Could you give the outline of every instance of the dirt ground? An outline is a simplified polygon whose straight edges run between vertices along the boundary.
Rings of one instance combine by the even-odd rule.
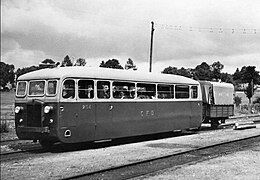
[[[184,152],[195,148],[227,141],[231,139],[238,139],[244,137],[249,137],[257,135],[260,135],[260,125],[258,124],[256,128],[238,131],[231,129],[223,129],[190,135],[142,142],[137,143],[125,144],[115,146],[92,149],[87,149],[64,152],[52,152],[33,156],[33,157],[5,162],[1,162],[1,179],[59,179],[106,168],[126,164],[157,157],[168,154]],[[252,150],[243,152],[239,152],[218,158],[203,162],[189,165],[173,169],[163,173],[150,176],[144,178],[148,179],[152,178],[157,179],[175,179],[193,179],[193,174],[198,179],[226,179],[232,179],[233,175],[238,179],[249,176],[249,178],[256,179],[259,177],[260,151],[259,145]],[[244,177],[242,171],[244,167],[246,172]],[[223,177],[219,175],[221,171],[223,173]]]
[[[134,179],[140,179],[145,180],[143,179],[156,180],[160,179],[171,180],[186,180],[190,179],[195,180],[209,180],[207,179],[216,180],[222,180],[232,179],[236,180],[240,179],[249,180],[260,180],[260,141],[258,145],[249,150],[236,152],[232,154],[230,154],[205,161],[194,164],[185,165],[162,171],[142,177],[136,178]]]

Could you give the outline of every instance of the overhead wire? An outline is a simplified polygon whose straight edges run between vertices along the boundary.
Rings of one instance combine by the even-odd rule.
[[[180,31],[197,32],[201,32],[218,33],[226,33],[228,32],[232,34],[236,33],[236,34],[238,33],[246,35],[247,34],[256,34],[260,32],[260,29],[254,28],[231,28],[213,27],[199,27],[189,26],[173,25],[165,24],[155,23],[154,25],[156,28],[168,30]]]

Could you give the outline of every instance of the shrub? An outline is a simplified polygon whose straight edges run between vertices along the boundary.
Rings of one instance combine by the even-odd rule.
[[[1,121],[0,133],[9,132],[8,127],[8,125],[6,121]]]
[[[235,96],[234,98],[234,102],[237,108],[241,103],[242,101],[242,98],[238,96]]]
[[[260,97],[257,97],[253,102],[253,104],[259,103],[260,105]]]

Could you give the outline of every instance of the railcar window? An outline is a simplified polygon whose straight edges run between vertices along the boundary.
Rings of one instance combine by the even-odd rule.
[[[30,81],[29,86],[29,95],[38,96],[44,95],[44,93],[45,81]]]
[[[196,86],[191,86],[191,98],[196,99],[194,98],[198,98],[198,87]]]
[[[174,98],[174,86],[172,85],[158,84],[157,88],[158,96],[159,99],[170,99]]]
[[[48,81],[47,95],[55,95],[56,94],[57,86],[57,81],[55,80],[52,80]]]
[[[70,98],[74,98],[75,96],[75,81],[73,80],[65,80],[63,84],[62,97],[66,99]]]
[[[113,82],[113,97],[117,99],[131,99],[135,98],[135,85],[134,83],[124,82]]]
[[[94,81],[92,80],[79,80],[78,83],[78,94],[79,98],[84,99],[93,99],[94,97]]]
[[[26,92],[26,82],[22,81],[24,82],[18,82],[17,86],[17,90],[16,95],[19,96],[25,96]]]
[[[178,99],[189,98],[189,86],[187,85],[176,85],[175,88],[175,97]]]
[[[138,83],[137,86],[137,98],[140,99],[154,99],[156,94],[156,90],[155,86],[156,88],[155,84],[148,84]]]
[[[98,81],[97,84],[97,94],[98,98],[104,99],[109,98],[110,98],[110,82],[108,81]]]

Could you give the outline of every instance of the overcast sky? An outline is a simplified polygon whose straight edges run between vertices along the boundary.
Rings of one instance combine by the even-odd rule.
[[[118,59],[121,65],[124,66],[128,58],[132,59],[140,71],[149,71],[149,54],[151,27],[151,21],[155,21],[153,63],[153,72],[159,72],[169,66],[189,68],[193,68],[204,61],[210,64],[219,60],[224,66],[223,72],[234,73],[235,69],[245,66],[256,66],[256,70],[260,72],[260,0],[156,0],[1,0],[1,61],[10,64],[14,64],[16,68],[26,67],[39,64],[42,60],[49,58],[61,62],[67,54],[73,59],[86,58],[88,66],[98,67],[101,61],[106,61],[113,58]]]

